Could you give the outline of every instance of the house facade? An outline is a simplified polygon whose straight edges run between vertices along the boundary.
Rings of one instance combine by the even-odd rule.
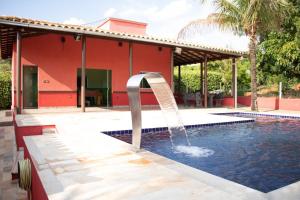
[[[27,108],[97,106],[124,106],[128,105],[126,86],[127,81],[131,75],[149,71],[161,73],[173,89],[173,67],[185,64],[200,63],[204,71],[207,70],[207,62],[210,61],[230,58],[234,59],[239,57],[244,53],[222,49],[217,49],[205,47],[199,45],[152,37],[146,34],[147,24],[122,19],[110,18],[97,27],[93,28],[82,26],[68,25],[14,17],[0,17],[0,30],[1,58],[12,58],[12,84],[13,108],[25,109]],[[141,97],[143,105],[153,105],[158,103],[146,82],[141,85]],[[201,84],[205,89],[205,72],[202,78]]]
[[[21,103],[23,108],[36,108],[66,106],[80,106],[80,95],[81,49],[81,40],[75,38],[71,35],[52,33],[36,35],[35,37],[26,37],[22,39],[21,50],[21,70],[23,74],[21,82],[21,93],[23,93]],[[165,78],[170,85],[171,83],[171,48],[135,43],[131,43],[120,40],[112,40],[90,37],[86,37],[86,101],[89,101],[87,106],[119,106],[128,105],[128,100],[126,90],[126,83],[130,76],[129,61],[130,50],[132,53],[132,74],[137,74],[143,71],[149,71],[160,72]],[[157,104],[152,92],[148,89],[142,90],[142,103],[146,105]],[[13,84],[15,87],[16,83],[16,46],[14,44],[12,58],[14,79]],[[129,29],[130,25],[135,25],[135,22],[127,21],[122,23],[117,27],[113,27],[122,32],[123,27]],[[142,32],[145,27],[136,28],[138,33]],[[131,45],[131,50],[128,46]]]

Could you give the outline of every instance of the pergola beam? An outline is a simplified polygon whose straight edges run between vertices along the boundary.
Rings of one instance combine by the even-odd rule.
[[[205,60],[204,59],[207,54],[206,54],[202,52],[196,52],[189,50],[188,52],[193,55],[199,57],[197,58],[201,57],[201,60]]]

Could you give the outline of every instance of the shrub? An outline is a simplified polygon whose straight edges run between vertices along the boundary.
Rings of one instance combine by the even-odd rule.
[[[10,66],[10,62],[6,60],[0,60],[0,109],[6,109],[10,108],[11,104],[11,77]]]
[[[216,61],[208,63],[208,90],[210,91],[222,89],[225,95],[230,95],[231,90],[232,74],[232,60],[224,60],[222,61]],[[190,91],[188,92],[193,92],[200,89],[200,65],[198,64],[191,65],[181,66],[181,86],[180,91],[183,92]],[[250,65],[248,59],[237,60],[238,75],[237,80],[238,78],[238,94],[242,95],[246,92],[250,91]],[[179,91],[178,84],[178,67],[174,67],[174,75],[175,91]]]
[[[193,70],[188,70],[181,74],[181,78],[180,89],[181,92],[194,92],[200,89],[200,82],[199,71]],[[221,80],[222,80],[222,75],[219,73],[213,72],[209,72],[208,75],[208,90],[210,91],[217,90],[224,87],[222,86],[224,86]],[[178,75],[176,74],[175,73],[174,78],[175,88],[177,92],[178,90]]]

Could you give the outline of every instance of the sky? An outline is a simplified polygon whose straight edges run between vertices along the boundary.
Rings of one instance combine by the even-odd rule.
[[[201,4],[199,0],[152,0],[150,1],[144,0],[57,0],[0,0],[0,15],[13,16],[35,19],[74,24],[80,24],[97,25],[104,19],[108,17],[114,17],[126,19],[148,23],[147,34],[167,38],[176,38],[179,31],[183,27],[189,22],[196,19],[205,18],[211,13],[215,12],[214,6],[207,4]],[[239,37],[230,32],[222,32],[216,29],[214,30],[210,29],[200,31],[198,34],[190,39],[191,41],[210,46],[227,48],[237,50],[247,50],[248,40],[245,36]]]

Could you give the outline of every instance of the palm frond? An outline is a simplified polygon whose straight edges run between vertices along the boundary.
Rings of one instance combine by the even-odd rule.
[[[206,19],[198,19],[190,22],[181,29],[178,34],[178,39],[185,39],[197,33],[204,28],[210,28],[215,29],[213,28],[218,28],[221,30],[231,30],[239,34],[241,33],[241,27],[239,23],[239,20],[242,13],[241,13],[236,5],[228,0],[215,0],[213,3],[216,5],[218,13],[214,13],[209,15]],[[201,2],[206,2],[206,0],[201,0]]]
[[[245,33],[246,35],[253,34],[257,34],[262,33],[268,30],[278,29],[283,20],[287,13],[285,12],[288,10],[289,4],[287,0],[213,0],[213,5],[215,5],[217,12],[211,15],[206,19],[201,19],[195,20],[189,23],[181,29],[178,35],[178,39],[184,39],[192,35],[200,32],[202,27],[218,27],[222,30],[232,30],[238,34]],[[200,0],[201,3],[208,2],[207,0]]]
[[[196,34],[201,28],[206,27],[211,27],[218,26],[218,21],[217,14],[211,14],[205,19],[200,19],[194,20],[190,22],[181,29],[178,34],[177,39],[185,39],[191,35],[195,33]]]
[[[241,14],[239,9],[236,4],[235,1],[231,2],[233,1],[225,0],[214,0],[214,5],[216,6],[218,14],[219,13],[226,14],[230,14],[232,16],[240,17]]]

